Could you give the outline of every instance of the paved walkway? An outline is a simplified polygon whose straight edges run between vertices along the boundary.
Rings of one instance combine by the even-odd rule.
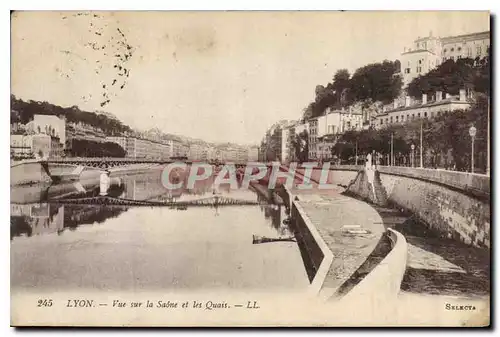
[[[402,294],[449,296],[456,296],[464,298],[484,298],[490,295],[490,260],[489,251],[446,239],[432,237],[422,224],[417,223],[409,214],[404,214],[395,209],[377,206],[340,194],[345,190],[340,187],[334,189],[320,190],[314,182],[314,188],[309,190],[292,189],[292,193],[298,196],[300,204],[333,254],[334,259],[323,285],[323,290],[334,294],[339,288],[363,263],[378,246],[382,233],[390,226],[404,235],[408,243],[408,253],[407,270],[401,286]],[[372,232],[365,235],[347,236],[341,232],[341,227],[358,225]],[[295,183],[301,182],[300,177]]]
[[[327,274],[322,290],[326,296],[334,294],[338,289],[367,259],[379,242],[385,229],[380,216],[374,208],[367,203],[340,194],[341,189],[320,190],[315,188],[311,190],[304,190],[292,189],[292,194],[298,197],[298,203],[304,210],[333,254],[333,261]],[[348,227],[352,226],[367,230],[368,234],[348,234],[342,231],[343,226]]]

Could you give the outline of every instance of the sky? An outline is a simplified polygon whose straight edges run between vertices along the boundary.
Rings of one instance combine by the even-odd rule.
[[[216,142],[230,142],[242,144],[257,144],[272,124],[283,119],[297,120],[309,102],[313,101],[316,84],[326,85],[338,69],[346,68],[352,73],[356,68],[370,63],[398,59],[402,51],[418,37],[428,36],[431,30],[434,36],[456,35],[489,30],[489,12],[367,12],[144,12],[17,12],[13,14],[11,24],[11,91],[17,98],[45,101],[63,106],[79,106],[81,110],[111,112],[129,126],[142,130],[157,128],[165,132]]]

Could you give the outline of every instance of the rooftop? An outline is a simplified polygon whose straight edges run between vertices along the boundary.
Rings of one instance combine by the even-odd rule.
[[[407,51],[402,53],[402,55],[409,54],[425,52],[435,55],[436,54],[426,49],[416,49],[418,50],[413,50]]]
[[[478,39],[489,38],[490,36],[490,31],[485,31],[481,32],[478,32],[460,35],[443,37],[441,38],[442,42],[446,43],[451,41],[452,40],[469,40]],[[450,41],[448,41],[446,40],[450,40]]]

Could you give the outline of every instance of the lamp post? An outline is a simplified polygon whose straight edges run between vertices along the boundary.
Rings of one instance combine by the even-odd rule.
[[[355,164],[357,167],[358,163],[358,143],[356,139],[355,148]]]
[[[420,168],[423,168],[423,123],[421,120],[420,137]]]
[[[487,115],[487,156],[486,169],[486,173],[489,177],[490,175],[490,97],[488,96]]]
[[[474,142],[477,131],[477,129],[473,126],[472,125],[469,129],[469,134],[471,137],[471,173],[474,173]]]
[[[394,157],[393,144],[394,146],[393,137],[394,133],[391,133],[391,158],[390,165],[393,166],[394,166]]]
[[[411,156],[411,166],[414,167],[414,155],[415,145],[413,144],[411,144],[412,155]]]

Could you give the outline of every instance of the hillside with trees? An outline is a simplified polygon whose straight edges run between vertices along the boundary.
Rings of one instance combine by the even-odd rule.
[[[402,87],[402,80],[400,76],[400,61],[390,61],[386,60],[382,62],[370,64],[359,68],[351,75],[347,69],[341,69],[336,72],[331,82],[325,86],[321,85],[317,85],[315,91],[315,101],[310,103],[303,113],[303,118],[307,119],[323,115],[326,109],[330,107],[336,109],[354,104],[360,102],[368,105],[375,102],[380,102],[384,104],[388,104],[400,95]]]
[[[478,92],[488,94],[490,90],[490,65],[489,56],[482,59],[461,58],[455,61],[452,58],[447,60],[436,68],[424,75],[415,78],[408,84],[408,94],[412,97],[417,98],[421,98],[422,94],[434,95],[436,91],[440,91],[455,95],[459,94],[459,90],[464,88]]]
[[[18,99],[13,95],[11,95],[11,123],[19,122],[20,123],[25,124],[32,120],[35,114],[47,115],[64,116],[68,122],[81,122],[101,129],[106,135],[117,135],[126,132],[131,132],[132,130],[129,126],[125,125],[120,121],[105,114],[100,114],[96,112],[91,112],[80,110],[77,106],[67,107],[63,107],[46,102],[34,101],[31,100],[25,101]]]

